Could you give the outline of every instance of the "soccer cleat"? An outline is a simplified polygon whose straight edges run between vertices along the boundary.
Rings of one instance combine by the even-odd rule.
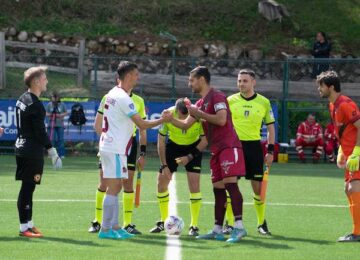
[[[89,233],[96,233],[100,231],[101,227],[100,223],[99,223],[95,220],[91,222],[91,225],[89,229],[88,230]]]
[[[105,232],[105,231],[100,230],[98,236],[101,239],[123,239],[119,233],[111,229],[109,229],[109,230]]]
[[[42,236],[43,236],[42,232],[37,228],[35,227],[31,227],[33,228],[29,228],[29,231],[30,229],[33,233],[38,234]]]
[[[150,230],[150,233],[159,233],[164,230],[164,222],[160,221],[158,221],[157,223],[156,221],[156,226]]]
[[[360,235],[349,234],[338,238],[338,242],[360,242]]]
[[[226,224],[225,225],[222,232],[224,235],[230,235],[232,231],[234,228],[233,226]]]
[[[189,229],[188,235],[189,234],[191,236],[199,236],[199,228],[195,226],[191,226]]]
[[[142,234],[142,233],[135,228],[137,226],[130,224],[126,226],[127,227],[122,228],[128,232],[128,233],[136,235],[137,233],[137,235]]]
[[[221,233],[216,233],[216,232],[212,230],[210,231],[206,234],[197,236],[196,238],[199,239],[213,240],[224,241],[225,239],[224,235]]]
[[[116,232],[122,237],[119,239],[126,239],[134,237],[136,235],[128,233],[125,229],[120,228],[116,230],[113,231]]]
[[[20,236],[31,238],[39,238],[44,236],[40,233],[36,233],[32,230],[34,229],[29,229],[31,228],[27,229],[26,231],[21,232],[20,230],[19,235]]]
[[[265,219],[263,224],[258,226],[257,229],[259,233],[259,234],[264,235],[271,235],[271,233],[268,228],[267,225],[266,221]]]
[[[240,241],[243,237],[247,236],[247,233],[245,229],[242,229],[234,228],[231,234],[229,239],[226,240],[226,242],[231,243],[235,243]]]

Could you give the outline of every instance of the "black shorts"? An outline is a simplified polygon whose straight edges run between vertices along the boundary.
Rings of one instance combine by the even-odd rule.
[[[178,164],[177,164],[175,159],[179,157],[188,155],[197,145],[200,141],[201,140],[199,140],[194,143],[190,145],[179,145],[169,140],[166,145],[166,158],[167,164],[171,172],[172,173],[176,171],[177,171]],[[201,171],[202,154],[200,154],[200,155],[196,157],[188,163],[185,167],[186,171],[189,172],[200,173]]]
[[[129,155],[127,157],[127,166],[128,170],[133,171],[135,171],[136,167],[137,155],[137,145],[138,147],[137,141],[135,137],[133,137],[131,150]]]
[[[249,180],[262,181],[263,177],[263,168],[264,162],[263,153],[260,141],[241,141],[244,155],[246,172],[245,178]]]
[[[137,143],[136,138],[133,138],[132,145],[130,153],[127,157],[127,166],[128,170],[133,171],[135,171],[136,167],[137,155]],[[102,166],[101,159],[99,156],[98,168],[101,169],[102,169]]]
[[[16,162],[17,166],[16,171],[16,180],[20,180],[37,184],[41,184],[41,178],[43,173],[44,163],[44,159],[43,157],[39,158],[31,158],[16,156]]]

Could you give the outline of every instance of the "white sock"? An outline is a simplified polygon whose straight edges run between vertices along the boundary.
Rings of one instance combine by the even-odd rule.
[[[28,221],[27,226],[28,224],[28,228],[33,228],[34,226],[32,219],[31,221]]]
[[[28,229],[28,224],[27,223],[25,224],[20,224],[20,232],[24,232],[25,231]]]
[[[222,226],[218,225],[214,225],[213,231],[215,231],[213,232],[220,234],[218,233],[222,233]]]
[[[244,227],[242,221],[243,220],[237,220],[236,222],[235,220],[234,227],[240,229],[244,229]]]

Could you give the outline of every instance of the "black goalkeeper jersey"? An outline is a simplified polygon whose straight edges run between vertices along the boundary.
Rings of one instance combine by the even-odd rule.
[[[17,139],[15,145],[15,152],[17,156],[32,158],[39,158],[43,157],[44,153],[44,146],[47,150],[52,147],[52,145],[48,136],[45,129],[45,123],[44,123],[46,112],[43,105],[37,96],[29,92],[26,92],[20,96],[16,103],[16,113],[17,135]]]

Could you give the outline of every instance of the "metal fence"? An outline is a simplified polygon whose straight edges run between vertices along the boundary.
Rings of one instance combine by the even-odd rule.
[[[281,60],[268,60],[254,61],[246,59],[217,59],[204,57],[200,58],[134,56],[128,57],[122,57],[114,55],[103,56],[91,55],[85,55],[83,63],[84,67],[82,74],[84,78],[82,87],[78,87],[78,75],[50,70],[48,74],[50,92],[55,90],[65,97],[86,97],[99,100],[116,82],[116,69],[120,60],[129,60],[138,64],[141,74],[139,83],[135,91],[139,93],[148,101],[173,101],[177,98],[186,96],[195,99],[199,98],[190,91],[187,84],[189,71],[197,65],[205,65],[210,69],[212,76],[212,84],[229,95],[238,92],[236,84],[239,68],[251,68],[257,73],[257,83],[256,90],[270,99],[279,106],[279,124],[278,141],[286,142],[295,137],[297,125],[306,118],[307,113],[316,111],[319,121],[325,126],[329,118],[327,107],[327,100],[320,100],[314,78],[317,73],[316,69],[335,69],[341,77],[343,92],[353,98],[356,102],[360,102],[360,59],[320,59],[288,58]],[[0,98],[17,98],[24,89],[22,81],[24,68],[14,68],[11,64],[27,63],[52,65],[57,67],[78,68],[78,56],[58,53],[54,51],[49,53],[44,50],[25,55],[19,48],[7,53],[6,58],[6,77],[7,81],[6,90],[0,90]]]

